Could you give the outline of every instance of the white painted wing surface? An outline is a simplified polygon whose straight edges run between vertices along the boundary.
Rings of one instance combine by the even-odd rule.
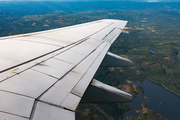
[[[0,119],[5,120],[60,120],[58,119],[67,120],[71,120],[75,119],[75,111],[84,93],[92,80],[95,73],[103,60],[111,45],[121,32],[127,23],[127,21],[105,19],[73,26],[26,34],[0,38],[0,98]]]

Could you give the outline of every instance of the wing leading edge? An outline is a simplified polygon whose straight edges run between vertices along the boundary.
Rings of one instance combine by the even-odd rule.
[[[106,19],[73,26],[39,32],[0,38],[0,57],[1,61],[0,66],[0,97],[1,95],[0,104],[0,119],[17,120],[50,120],[67,119],[71,120],[75,119],[75,114],[74,112],[80,102],[97,102],[101,103],[106,102],[130,102],[132,99],[132,95],[112,87],[93,79],[93,77],[100,65],[101,66],[132,66],[133,62],[121,57],[108,52],[111,45],[119,35],[127,23],[127,21]],[[92,94],[97,90],[97,94]],[[108,99],[110,95],[112,99]]]

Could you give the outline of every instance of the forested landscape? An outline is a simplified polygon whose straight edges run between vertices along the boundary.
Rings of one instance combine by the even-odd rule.
[[[136,96],[144,93],[143,87],[139,86],[132,85],[131,82],[134,81],[142,82],[146,78],[158,83],[162,85],[169,90],[179,95],[180,95],[180,57],[176,56],[180,53],[180,23],[179,25],[180,17],[180,13],[174,11],[174,9],[169,11],[151,10],[121,10],[115,9],[113,10],[99,10],[77,11],[63,11],[59,10],[43,11],[29,11],[29,13],[26,11],[0,10],[0,36],[8,36],[32,32],[45,30],[78,24],[101,19],[114,19],[127,20],[131,22],[127,25],[124,30],[111,47],[110,51],[121,56],[129,59],[134,62],[134,66],[127,68],[120,67],[116,68],[112,67],[108,68],[99,68],[94,78],[98,80],[108,84],[124,90]],[[138,118],[131,117],[123,118],[123,114],[130,109],[130,105],[123,103],[114,103],[112,104],[80,104],[76,112],[76,118],[79,120],[98,120],[102,119],[105,120],[142,120],[146,119],[153,120],[165,120],[162,116],[153,110],[149,110],[142,112]],[[159,52],[152,53],[150,49],[154,50]]]

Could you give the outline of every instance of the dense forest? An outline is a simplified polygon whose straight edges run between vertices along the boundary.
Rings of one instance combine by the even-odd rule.
[[[121,56],[129,59],[134,62],[134,66],[127,68],[99,68],[98,72],[96,73],[95,78],[103,82],[119,88],[119,89],[128,88],[127,91],[134,95],[143,94],[143,88],[140,86],[133,86],[130,81],[135,81],[142,82],[146,78],[150,79],[153,81],[161,84],[168,89],[175,93],[180,95],[180,58],[176,56],[180,53],[180,23],[179,25],[180,17],[180,13],[168,11],[164,11],[126,10],[98,10],[94,11],[82,11],[70,12],[56,11],[33,13],[32,11],[28,16],[23,12],[4,11],[0,11],[0,36],[6,36],[50,29],[72,25],[100,19],[118,19],[127,20],[131,22],[125,27],[125,32],[120,35],[110,49],[110,51]],[[77,109],[76,116],[77,119],[90,120],[97,120],[102,119],[106,120],[113,119],[111,120],[123,119],[123,114],[131,108],[129,104],[120,103],[118,104],[80,104]],[[147,110],[146,112],[140,114],[139,118],[135,118],[131,117],[125,118],[127,120],[140,120],[147,119],[151,120],[160,119],[164,119],[156,112],[151,110]],[[158,51],[159,52],[153,53],[151,52],[150,49]]]

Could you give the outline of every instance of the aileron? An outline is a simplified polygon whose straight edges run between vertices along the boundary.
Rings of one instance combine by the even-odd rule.
[[[24,72],[6,80],[0,83],[0,90],[6,91],[9,92],[16,94],[20,94],[21,95],[30,97],[35,99],[43,93],[48,88],[54,83],[58,80],[54,78],[43,74],[32,70],[28,70]]]

